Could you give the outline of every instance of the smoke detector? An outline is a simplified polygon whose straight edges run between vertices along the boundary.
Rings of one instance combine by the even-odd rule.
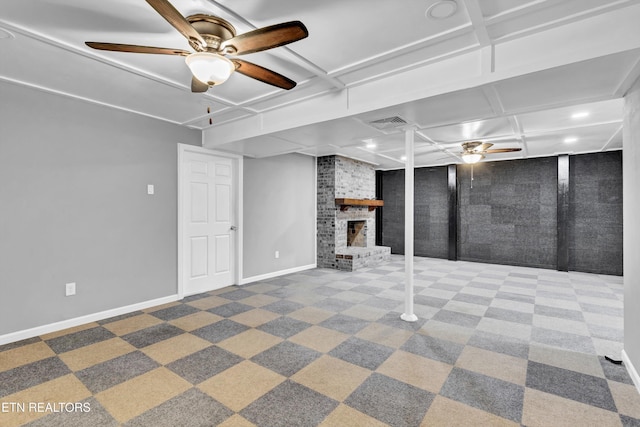
[[[454,15],[458,8],[456,1],[452,0],[442,0],[434,3],[426,10],[425,15],[428,18],[436,20],[440,20],[448,18]]]

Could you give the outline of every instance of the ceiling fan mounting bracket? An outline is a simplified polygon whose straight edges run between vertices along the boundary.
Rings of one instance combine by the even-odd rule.
[[[207,51],[215,53],[218,53],[220,45],[225,41],[230,39],[236,36],[236,30],[229,22],[221,18],[215,16],[203,14],[197,14],[186,17],[187,20],[202,37],[206,41],[207,45],[199,48],[195,46],[190,42],[191,46],[198,51]]]

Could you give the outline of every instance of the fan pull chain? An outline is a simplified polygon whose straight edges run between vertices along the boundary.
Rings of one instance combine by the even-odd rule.
[[[473,188],[473,181],[474,179],[473,174],[474,166],[475,165],[471,164],[471,183],[470,188]]]

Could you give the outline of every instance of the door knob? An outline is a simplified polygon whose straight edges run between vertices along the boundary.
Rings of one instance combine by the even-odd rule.
[[[237,227],[232,225],[230,228],[231,231],[233,231],[237,230]]]

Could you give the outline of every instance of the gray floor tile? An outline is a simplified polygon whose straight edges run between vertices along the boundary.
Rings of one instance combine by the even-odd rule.
[[[235,288],[235,289],[225,293],[219,294],[220,297],[231,300],[240,300],[255,295],[255,293],[245,289],[239,289]]]
[[[329,297],[313,304],[314,307],[320,308],[324,310],[335,312],[337,313],[353,307],[356,304],[335,298]]]
[[[338,406],[338,402],[297,383],[287,380],[239,412],[241,415],[258,426],[280,427],[307,426],[314,426],[319,424]]]
[[[343,291],[343,289],[336,288],[328,286],[322,286],[315,288],[313,291],[314,293],[323,296],[330,297],[335,295]]]
[[[394,349],[355,337],[351,337],[332,350],[329,355],[370,370],[376,370],[394,351]]]
[[[245,359],[216,346],[211,346],[185,357],[170,363],[166,367],[188,381],[195,385],[200,383],[213,376],[243,361]]]
[[[139,351],[135,351],[93,366],[77,372],[76,375],[92,393],[98,393],[130,379],[150,371],[160,366],[158,363]]]
[[[266,292],[265,295],[274,296],[272,297],[281,298],[287,298],[294,295],[299,291],[294,287],[288,288],[290,287],[282,287],[277,289],[276,289]]]
[[[0,398],[65,375],[71,372],[67,366],[58,357],[51,357],[39,361],[28,364],[6,371],[0,373]]]
[[[323,327],[331,329],[351,335],[355,334],[370,324],[370,322],[354,317],[341,314],[337,314],[318,324]]]
[[[590,405],[612,411],[617,411],[616,407],[607,382],[605,379],[535,362],[529,360],[528,364],[526,386],[532,388]]]
[[[436,395],[423,390],[380,374],[374,373],[345,400],[345,404],[380,421],[395,427],[412,427],[419,426]]]
[[[156,325],[120,337],[137,348],[142,348],[184,333],[185,332],[181,329],[169,324],[164,323]]]
[[[640,427],[640,419],[629,417],[624,415],[620,415],[621,422],[623,426],[624,427]]]
[[[454,368],[440,391],[440,395],[513,421],[520,423],[522,416],[524,393],[524,387],[477,373],[458,368]]]
[[[416,294],[414,297],[414,303],[416,304],[434,307],[437,308],[442,308],[450,301],[446,299],[428,296],[426,295]]]
[[[241,313],[249,311],[255,309],[255,307],[248,305],[236,302],[232,302],[230,303],[221,305],[207,310],[212,313],[222,317],[231,317]]]
[[[391,310],[397,307],[403,301],[394,300],[386,298],[378,297],[379,296],[374,296],[360,303],[362,304],[387,310]]]
[[[172,320],[189,315],[201,311],[196,308],[186,304],[182,304],[174,306],[149,313],[154,316],[165,321]]]
[[[602,306],[598,305],[581,302],[578,303],[584,312],[602,314],[617,317],[623,317],[624,313],[622,306],[619,308],[606,306]]]
[[[496,294],[496,298],[504,299],[508,300],[533,304],[535,303],[535,296],[527,295],[516,293],[510,292],[500,291]]]
[[[533,327],[531,336],[531,340],[535,342],[549,345],[583,353],[590,354],[595,354],[595,350],[591,338],[579,335],[578,335],[536,327]]]
[[[623,329],[609,327],[598,325],[588,324],[587,326],[592,337],[597,338],[603,339],[611,341],[622,342],[624,339],[624,333]]]
[[[483,317],[474,315],[446,310],[441,310],[432,317],[433,320],[437,320],[442,322],[449,323],[471,328],[475,328]]]
[[[113,333],[101,326],[65,335],[45,341],[52,349],[55,353],[59,354],[102,341],[116,337]]]
[[[416,334],[411,337],[401,348],[403,350],[421,356],[453,365],[456,361],[464,348],[464,345],[424,335]]]
[[[218,425],[234,414],[231,410],[207,395],[196,389],[190,389],[184,393],[148,411],[124,424],[124,427],[146,427],[150,426],[159,427],[173,427],[187,425],[190,427],[209,427]]]
[[[486,297],[470,294],[463,293],[459,293],[452,298],[453,300],[486,306],[488,306],[491,304],[492,298]]]
[[[437,289],[455,292],[459,292],[463,287],[463,286],[449,284],[447,283],[435,283],[431,285],[430,284],[429,288]]]
[[[278,314],[285,315],[304,307],[304,305],[296,302],[285,300],[281,300],[270,304],[261,307],[261,308]]]
[[[303,346],[287,341],[286,341],[268,349],[261,353],[251,358],[252,361],[284,376],[289,377],[293,375],[300,370],[321,356],[321,353]]]
[[[479,348],[526,359],[528,358],[529,350],[529,344],[527,341],[521,340],[511,337],[489,333],[484,331],[476,331],[468,342],[468,344]]]
[[[599,360],[603,370],[605,377],[610,380],[619,382],[630,385],[633,385],[633,382],[624,364],[615,364],[607,360],[603,356],[599,356]],[[615,360],[618,358],[616,357],[608,356]]]
[[[584,317],[582,313],[578,311],[546,306],[538,304],[534,308],[534,313],[537,314],[551,317],[555,317],[563,319],[579,321],[583,322],[585,321]]]
[[[524,313],[519,311],[511,310],[504,309],[495,307],[489,307],[485,313],[484,317],[497,319],[512,322],[524,324],[531,325],[533,321],[533,315],[530,313]]]
[[[306,329],[312,325],[309,323],[287,317],[280,317],[257,327],[257,329],[285,339],[290,337]]]
[[[192,334],[209,341],[213,343],[217,343],[223,340],[231,337],[249,329],[248,326],[238,323],[228,319],[224,319],[220,321],[195,330],[190,333]]]

